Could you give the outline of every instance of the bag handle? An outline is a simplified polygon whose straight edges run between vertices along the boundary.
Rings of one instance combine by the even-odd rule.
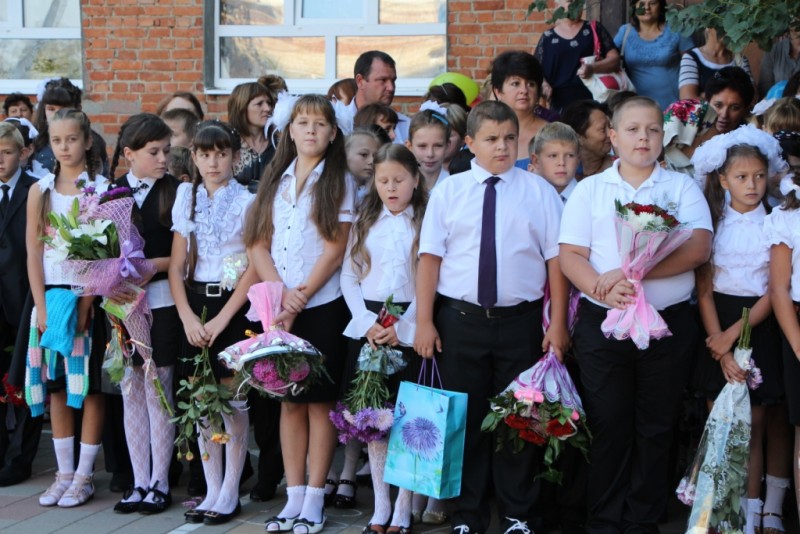
[[[444,389],[438,368],[435,357],[429,360],[432,362],[430,375],[430,380],[429,384],[425,384],[425,376],[428,359],[424,357],[418,378],[418,384],[432,387],[436,387],[436,381],[438,381],[439,389]]]
[[[602,59],[601,52],[601,45],[596,26],[598,21],[592,20],[590,23],[590,27],[592,31],[593,37],[594,49],[594,53],[596,61],[600,61]]]

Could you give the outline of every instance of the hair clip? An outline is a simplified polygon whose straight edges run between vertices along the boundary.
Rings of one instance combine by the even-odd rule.
[[[35,127],[27,118],[10,117],[6,119],[5,118],[5,122],[17,122],[23,126],[25,126],[29,129],[28,136],[29,140],[34,140],[39,134],[38,130]]]
[[[449,125],[449,121],[447,119],[447,108],[443,107],[437,101],[428,100],[421,105],[419,110],[420,112],[428,110],[432,112],[432,116],[437,119],[444,123],[446,126]]]
[[[790,140],[796,140],[800,139],[800,132],[796,131],[788,131],[782,130],[773,134],[774,138],[779,141]]]

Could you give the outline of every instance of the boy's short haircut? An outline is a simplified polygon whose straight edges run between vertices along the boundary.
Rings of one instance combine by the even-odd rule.
[[[529,144],[529,154],[534,154],[538,155],[543,151],[545,143],[554,142],[562,142],[572,144],[578,151],[580,144],[579,137],[573,128],[568,125],[561,122],[552,122],[541,128],[531,140]]]
[[[179,179],[182,175],[187,175],[191,178],[193,175],[193,164],[191,158],[191,151],[185,147],[176,146],[170,148],[170,150],[167,167],[170,174]]]
[[[23,136],[14,123],[2,121],[4,122],[0,122],[0,142],[9,141],[14,143],[20,151],[24,149],[25,143]]]
[[[378,119],[382,119],[387,122],[394,125],[398,123],[399,119],[398,115],[392,108],[387,105],[379,103],[374,103],[365,106],[357,111],[354,117],[353,124],[354,128],[359,127],[366,127],[377,123]]]
[[[466,132],[467,136],[474,137],[484,122],[489,121],[500,123],[511,121],[519,131],[519,122],[517,117],[513,110],[507,105],[498,101],[486,101],[480,103],[472,109],[468,116]]]
[[[183,128],[185,133],[189,139],[193,139],[196,132],[196,127],[200,120],[193,112],[183,108],[174,108],[167,111],[162,115],[162,119],[166,121],[179,121],[183,124]]]
[[[627,99],[618,105],[614,111],[611,122],[611,127],[616,128],[623,112],[632,107],[649,107],[657,112],[662,119],[663,124],[663,114],[661,108],[658,103],[649,97],[641,96],[635,96]]]
[[[8,95],[5,100],[3,106],[5,116],[8,115],[10,108],[15,105],[19,105],[21,103],[26,105],[33,113],[34,107],[29,97],[24,94],[17,92]]]

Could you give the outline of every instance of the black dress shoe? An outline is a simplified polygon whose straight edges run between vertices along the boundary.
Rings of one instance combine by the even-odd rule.
[[[132,474],[125,472],[113,472],[109,486],[109,491],[117,493],[122,493],[132,488],[133,484]]]
[[[8,466],[0,470],[0,487],[6,487],[18,484],[30,478],[31,474],[30,470],[24,471],[14,467]]]
[[[355,482],[344,479],[339,479],[339,485],[346,485],[352,487],[354,492],[352,496],[336,493],[334,500],[334,507],[342,509],[350,509],[356,507],[356,496],[357,486]]]
[[[227,523],[241,513],[241,504],[237,500],[237,505],[231,513],[222,513],[211,511],[205,512],[203,523],[207,525],[215,525]]]
[[[200,509],[194,508],[196,509],[191,509],[185,512],[184,515],[185,521],[189,523],[203,523],[207,510]]]
[[[157,489],[151,488],[148,493],[148,496],[151,492],[153,495],[152,502],[143,501],[138,509],[139,513],[147,515],[157,514],[166,510],[172,503],[171,493],[165,493]]]
[[[271,500],[275,496],[277,485],[268,482],[258,481],[251,491],[250,496],[251,501],[262,502]]]
[[[135,488],[131,488],[124,492],[123,499],[116,504],[113,509],[115,513],[128,514],[138,511],[143,503],[141,501],[146,496],[147,492],[143,488],[137,487]],[[139,501],[124,502],[124,500],[130,498],[134,492],[138,493],[140,497]]]
[[[207,485],[202,471],[197,472],[193,470],[189,470],[191,474],[187,488],[187,492],[190,497],[204,497],[207,492]]]

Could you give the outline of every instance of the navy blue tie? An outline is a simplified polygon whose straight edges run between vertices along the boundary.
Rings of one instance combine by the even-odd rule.
[[[10,203],[10,185],[5,184],[0,187],[3,193],[0,193],[0,221],[1,223],[4,219]]]
[[[493,308],[497,301],[497,271],[495,235],[496,217],[496,195],[495,184],[501,179],[495,175],[484,181],[486,186],[484,194],[478,276],[478,302],[485,309]]]

